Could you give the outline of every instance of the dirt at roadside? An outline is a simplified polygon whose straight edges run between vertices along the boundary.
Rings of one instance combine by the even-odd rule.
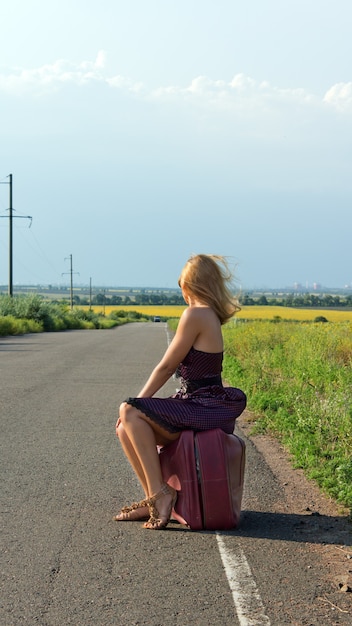
[[[289,454],[277,440],[267,435],[252,435],[253,417],[247,410],[238,420],[238,424],[244,435],[251,440],[257,449],[263,456],[285,493],[285,499],[277,504],[277,511],[281,513],[304,515],[310,516],[310,528],[314,538],[313,542],[307,544],[308,548],[318,554],[322,561],[323,567],[322,574],[330,587],[332,594],[320,600],[336,607],[336,611],[351,614],[352,625],[352,523],[349,517],[349,511],[322,493],[316,484],[305,477],[303,470],[293,468]],[[320,522],[327,519],[331,520],[328,527]],[[319,543],[315,541],[319,536]]]

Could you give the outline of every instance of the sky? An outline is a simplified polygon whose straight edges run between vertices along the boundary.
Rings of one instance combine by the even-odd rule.
[[[1,7],[0,40],[0,284],[7,285],[9,261],[9,173],[13,178],[13,284],[68,284],[71,254],[75,283],[105,286],[176,287],[181,269],[191,254],[210,253],[226,256],[235,269],[238,284],[243,289],[293,287],[296,283],[311,287],[315,283],[328,287],[352,286],[352,72],[352,0],[128,0],[12,0]]]

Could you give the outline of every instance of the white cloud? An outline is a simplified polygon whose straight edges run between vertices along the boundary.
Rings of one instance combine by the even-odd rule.
[[[106,75],[105,66],[106,68],[107,55],[105,51],[101,50],[94,61],[84,61],[77,63],[64,59],[60,59],[51,64],[46,64],[38,68],[29,69],[15,68],[6,74],[0,74],[0,91],[16,95],[21,95],[24,93],[31,93],[36,95],[56,91],[68,84],[77,85],[82,85],[92,83],[105,83],[111,87],[125,90],[129,92],[141,92],[144,85],[140,82],[135,82],[128,78],[121,75],[117,75],[110,77]]]
[[[218,92],[227,86],[226,85],[225,81],[214,81],[205,76],[200,76],[192,80],[191,85],[185,90],[190,93],[203,95],[209,92],[214,93]]]
[[[106,55],[105,51],[99,51],[95,61],[84,61],[79,63],[75,63],[65,59],[60,59],[51,64],[46,64],[38,68],[29,69],[15,68],[6,74],[0,74],[0,90],[6,92],[20,95],[25,92],[31,92],[36,94],[56,90],[68,83],[73,84],[80,85],[95,81],[103,81],[104,77],[102,71],[105,67]]]
[[[338,83],[332,86],[326,93],[324,97],[324,102],[335,107],[337,109],[342,111],[347,110],[352,110],[352,81],[347,83]]]
[[[136,92],[140,92],[144,89],[143,83],[139,82],[139,83],[131,81],[130,79],[120,75],[118,75],[113,77],[105,79],[106,83],[110,86],[114,88],[124,89],[127,91]]]
[[[99,51],[96,59],[94,65],[94,67],[99,68],[104,68],[106,64],[106,53],[104,50],[100,50],[102,51]]]
[[[235,75],[233,79],[229,83],[230,88],[234,89],[238,91],[247,92],[257,88],[258,86],[256,82],[251,78],[246,76],[242,73]],[[269,86],[269,83],[266,84]]]
[[[265,81],[259,82],[246,75],[239,73],[232,78],[229,82],[222,80],[212,80],[205,76],[200,76],[192,80],[191,84],[185,88],[174,86],[160,87],[152,92],[153,97],[160,98],[164,96],[176,95],[201,98],[212,102],[237,104],[241,100],[243,103],[254,102],[260,103],[271,99],[274,101],[293,100],[295,103],[300,102],[303,104],[319,102],[319,98],[303,89],[298,88],[292,89],[283,88],[272,86],[269,82]]]
[[[352,112],[352,83],[339,83],[331,87],[322,98],[301,88],[284,88],[272,85],[267,81],[258,81],[242,73],[237,73],[230,81],[212,79],[206,76],[195,77],[188,86],[169,85],[149,90],[142,83],[121,75],[108,75],[106,68],[107,55],[105,51],[100,50],[94,61],[73,62],[65,59],[60,59],[51,64],[46,64],[41,67],[30,69],[16,68],[6,73],[0,73],[0,91],[20,95],[24,93],[41,94],[62,89],[69,84],[77,86],[94,83],[105,83],[113,89],[118,89],[137,95],[142,98],[151,99],[156,101],[181,102],[191,103],[197,106],[223,109],[229,111],[245,111],[276,110],[280,105],[309,106],[320,106],[325,103],[340,111]]]

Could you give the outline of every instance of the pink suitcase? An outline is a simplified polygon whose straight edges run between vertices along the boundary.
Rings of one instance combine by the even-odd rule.
[[[180,438],[159,450],[163,479],[179,493],[173,513],[173,518],[195,530],[205,529],[210,530],[222,530],[235,528],[239,525],[242,498],[245,463],[245,444],[237,435],[224,433],[220,428],[195,433],[189,430],[183,431]]]

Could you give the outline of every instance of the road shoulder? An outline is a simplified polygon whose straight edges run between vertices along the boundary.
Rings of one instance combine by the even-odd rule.
[[[283,490],[285,497],[282,501],[276,503],[277,513],[295,514],[309,517],[309,530],[314,540],[308,544],[309,549],[319,555],[323,565],[324,577],[331,590],[331,596],[321,599],[329,604],[335,606],[336,610],[344,613],[352,610],[352,524],[348,517],[350,511],[323,494],[314,481],[308,480],[301,469],[294,469],[289,453],[275,438],[267,435],[253,435],[253,417],[248,410],[238,420],[239,430],[250,440],[265,460]]]

